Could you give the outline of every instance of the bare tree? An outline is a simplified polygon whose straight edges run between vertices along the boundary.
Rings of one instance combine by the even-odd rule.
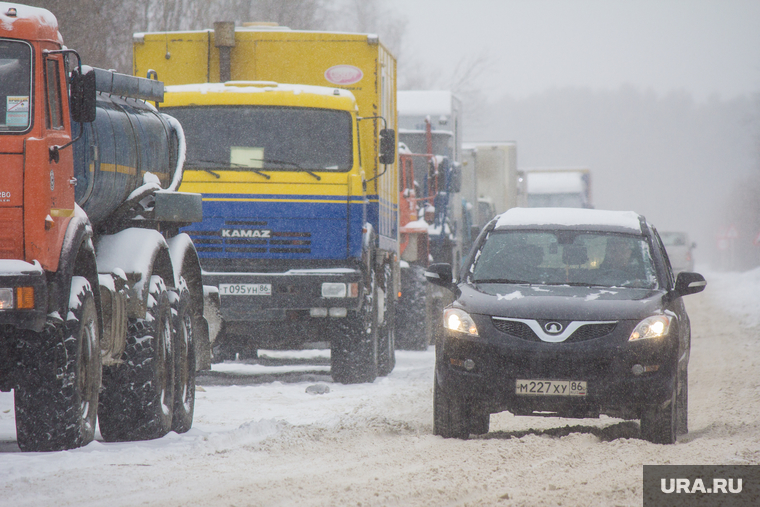
[[[334,3],[332,20],[323,27],[329,30],[342,30],[352,32],[377,34],[384,45],[389,48],[396,58],[400,59],[403,43],[403,38],[407,24],[406,18],[397,14],[391,10],[384,7],[384,4],[377,0],[338,0]]]

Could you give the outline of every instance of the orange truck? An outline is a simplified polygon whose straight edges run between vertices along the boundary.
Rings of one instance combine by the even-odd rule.
[[[97,421],[105,441],[120,441],[156,438],[170,431],[188,431],[193,419],[196,368],[208,344],[208,324],[203,314],[204,298],[200,266],[192,241],[178,229],[202,218],[200,194],[179,193],[185,138],[177,120],[158,112],[152,103],[162,101],[163,83],[83,66],[77,53],[65,47],[54,15],[47,10],[0,1],[0,197],[0,390],[14,391],[17,443],[23,451],[59,450],[85,445],[93,439]]]

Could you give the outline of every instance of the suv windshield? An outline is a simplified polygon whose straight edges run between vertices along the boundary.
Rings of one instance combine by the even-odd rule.
[[[514,283],[653,288],[658,287],[656,273],[648,244],[642,236],[573,231],[493,231],[488,237],[476,255],[476,259],[470,270],[470,282]]]
[[[31,47],[28,43],[6,40],[0,40],[0,132],[18,132],[29,129],[31,119],[30,112],[31,86]]]
[[[351,169],[353,161],[351,115],[345,111],[293,107],[237,106],[220,106],[216,107],[183,107],[161,108],[165,112],[180,120],[187,139],[187,168],[238,169],[253,168],[262,170],[347,171]]]

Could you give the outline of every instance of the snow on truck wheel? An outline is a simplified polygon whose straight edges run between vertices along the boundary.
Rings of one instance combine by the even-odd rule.
[[[154,275],[150,279],[146,314],[145,318],[130,319],[126,347],[120,364],[103,368],[103,390],[98,411],[101,434],[106,441],[148,440],[161,437],[172,429],[175,387],[172,339],[173,320],[169,294],[162,278]]]
[[[195,330],[193,326],[193,317],[191,296],[184,278],[180,278],[178,290],[170,292],[173,331],[174,383],[174,403],[172,423],[171,429],[179,433],[187,432],[192,425],[194,411],[196,362],[195,351]]]
[[[101,373],[98,317],[93,293],[89,281],[83,277],[73,276],[71,284],[68,312],[65,323],[56,312],[49,317],[43,332],[38,335],[29,335],[25,341],[23,359],[27,372],[14,394],[15,399],[17,442],[22,451],[51,451],[75,448],[86,444],[94,439]]]
[[[378,294],[375,273],[372,269],[368,277],[370,287],[365,287],[362,305],[355,315],[340,320],[337,336],[331,341],[331,374],[334,380],[343,384],[366,383],[374,382],[378,375]]]

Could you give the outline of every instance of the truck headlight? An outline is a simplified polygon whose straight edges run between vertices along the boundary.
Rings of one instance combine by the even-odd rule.
[[[454,308],[451,308],[444,310],[444,327],[450,330],[459,332],[474,336],[478,336],[478,330],[473,320],[468,313],[460,309]]]
[[[322,283],[321,291],[322,297],[327,298],[342,298],[346,297],[347,292],[347,288],[345,283],[325,282],[327,283]]]
[[[669,334],[670,325],[672,321],[672,317],[667,315],[656,315],[647,318],[638,323],[629,337],[629,341],[633,341],[645,339],[652,339],[663,338]]]

